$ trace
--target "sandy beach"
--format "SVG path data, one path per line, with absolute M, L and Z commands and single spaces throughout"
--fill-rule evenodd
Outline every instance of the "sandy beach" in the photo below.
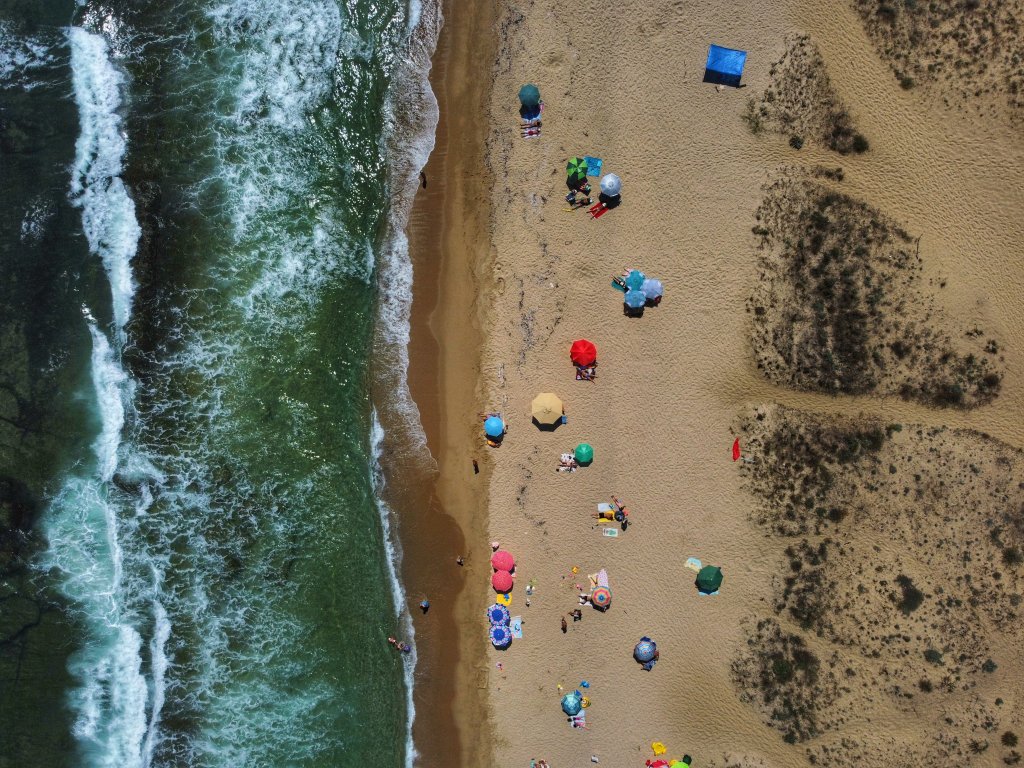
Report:
M 496 14 L 451 2 L 432 78 L 442 106 L 440 132 L 409 232 L 416 271 L 411 384 L 437 462 L 436 497 L 418 523 L 402 524 L 410 598 L 429 577 L 452 606 L 416 621 L 428 660 L 417 676 L 417 735 L 422 764 L 527 766 L 544 758 L 553 767 L 588 764 L 643 766 L 653 741 L 668 746 L 667 758 L 695 757 L 694 766 L 903 765 L 954 757 L 972 765 L 1003 765 L 1022 729 L 1021 646 L 1013 618 L 1021 601 L 1019 483 L 1024 482 L 1024 149 L 1011 102 L 987 95 L 985 111 L 958 108 L 942 82 L 906 87 L 883 56 L 855 8 L 800 0 L 747 5 L 500 3 Z M 860 323 L 823 306 L 794 307 L 785 272 L 765 260 L 788 259 L 785 240 L 802 236 L 796 219 L 778 225 L 777 245 L 753 232 L 769 189 L 784 176 L 865 205 L 906 238 L 891 236 L 868 254 L 858 279 L 881 280 L 878 322 L 864 325 L 859 349 L 879 376 L 844 377 L 831 356 L 828 370 L 786 371 L 786 364 L 824 365 L 823 357 L 780 356 L 775 373 L 759 370 L 757 339 L 815 338 L 811 329 Z M 565 162 L 578 154 L 602 157 L 605 171 L 622 177 L 622 205 L 593 221 L 585 210 L 565 210 Z M 841 480 L 770 492 L 793 466 L 773 461 L 782 427 L 791 438 L 823 420 L 837 431 L 820 445 L 829 447 L 826 476 Z M 490 540 L 518 558 L 510 613 L 522 617 L 523 636 L 502 652 L 487 645 L 484 609 L 490 604 Z M 666 298 L 638 319 L 622 316 L 622 297 L 609 282 L 625 268 L 636 267 L 663 281 Z M 718 89 L 701 81 L 711 42 L 749 51 L 743 89 Z M 820 604 L 829 619 L 802 620 L 794 597 L 860 576 L 864 596 Z M 776 71 L 797 35 L 815 46 L 799 64 L 828 74 L 804 95 Z M 584 605 L 582 621 L 560 624 L 578 605 L 576 585 L 607 568 L 614 602 L 604 614 Z M 516 94 L 523 83 L 537 83 L 545 103 L 541 136 L 521 139 Z M 568 422 L 551 433 L 531 425 L 530 402 L 538 392 L 553 391 L 564 401 Z M 590 514 L 615 494 L 629 507 L 632 525 L 616 538 L 604 537 Z M 599 348 L 596 382 L 576 381 L 568 347 L 585 337 Z M 824 126 L 844 108 L 867 151 L 831 148 Z M 726 577 L 719 596 L 703 597 L 694 588 L 688 557 L 721 567 Z M 998 577 L 985 582 L 991 604 L 947 566 L 967 553 Z M 912 393 L 931 365 L 947 366 L 952 403 Z M 958 647 L 943 636 L 982 626 L 985 651 L 937 668 Z M 585 680 L 586 730 L 570 728 L 558 698 Z M 485 447 L 478 413 L 500 410 L 510 429 L 499 449 Z M 928 329 L 938 341 L 911 353 L 892 347 L 891 328 Z M 594 463 L 573 473 L 557 473 L 558 456 L 584 441 L 594 445 Z M 633 645 L 645 634 L 657 641 L 662 658 L 650 673 L 630 658 Z M 795 555 L 839 547 L 827 566 L 800 555 L 810 586 L 790 581 Z M 901 651 L 861 638 L 850 627 L 884 626 L 889 637 L 906 635 Z M 981 513 L 962 524 L 975 535 L 949 533 L 950 499 Z M 810 509 L 811 523 L 781 531 L 769 521 Z M 899 271 L 879 268 L 891 248 L 905 248 Z M 837 259 L 846 241 L 865 238 L 862 228 L 835 234 Z M 424 527 L 442 514 L 444 533 L 421 540 Z M 755 130 L 744 115 L 765 105 L 764 123 Z M 868 511 L 912 526 L 882 528 Z M 733 463 L 729 448 L 739 436 L 745 461 Z M 795 708 L 784 723 L 777 714 L 781 701 Z M 953 594 L 976 615 L 940 597 Z M 940 454 L 939 468 L 916 468 Z M 468 557 L 464 569 L 452 564 L 456 553 Z M 887 557 L 892 573 L 872 568 Z

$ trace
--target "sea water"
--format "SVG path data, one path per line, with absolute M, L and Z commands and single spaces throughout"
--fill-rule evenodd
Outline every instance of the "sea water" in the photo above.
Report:
M 110 3 L 47 3 L 1 22 L 0 93 L 27 99 L 38 82 L 66 92 L 76 124 L 53 134 L 54 143 L 75 138 L 50 164 L 63 163 L 65 217 L 32 214 L 38 176 L 25 175 L 7 195 L 24 209 L 23 221 L 67 242 L 67 295 L 44 297 L 62 305 L 68 355 L 49 372 L 61 407 L 83 414 L 39 485 L 43 543 L 34 559 L 38 590 L 67 622 L 61 645 L 36 650 L 62 662 L 41 690 L 66 717 L 67 738 L 58 747 L 34 744 L 31 724 L 0 722 L 0 731 L 21 734 L 9 757 L 19 765 L 152 766 L 410 765 L 414 655 L 396 655 L 385 640 L 391 634 L 414 640 L 399 571 L 395 513 L 384 504 L 379 410 L 396 408 L 409 417 L 409 445 L 423 444 L 404 379 L 411 273 L 402 232 L 417 174 L 430 148 L 437 109 L 425 80 L 439 22 L 436 8 L 394 0 L 192 0 L 167 4 L 115 1 Z M 371 397 L 381 379 L 394 383 L 385 396 Z M 0 709 L 0 720 L 19 716 L 8 700 Z

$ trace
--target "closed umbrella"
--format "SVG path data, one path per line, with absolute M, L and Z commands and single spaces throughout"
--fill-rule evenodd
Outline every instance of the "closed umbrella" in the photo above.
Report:
M 624 300 L 625 305 L 631 309 L 636 309 L 643 308 L 646 304 L 647 299 L 643 292 L 639 290 L 630 290 L 625 293 Z
M 489 636 L 492 643 L 496 648 L 502 648 L 506 647 L 510 644 L 512 637 L 510 629 L 507 625 L 499 624 L 492 624 L 489 630 Z
M 633 269 L 628 273 L 624 281 L 627 290 L 642 291 L 646 276 L 642 271 Z
M 595 345 L 588 340 L 584 339 L 574 340 L 571 346 L 570 353 L 571 360 L 574 365 L 585 367 L 592 365 L 597 361 L 597 350 Z
M 492 567 L 497 571 L 511 571 L 515 566 L 515 561 L 513 556 L 510 552 L 503 550 L 498 550 L 492 555 L 491 562 Z
M 663 295 L 663 286 L 660 280 L 648 278 L 643 281 L 641 289 L 647 299 L 652 300 L 659 298 Z
M 499 417 L 495 416 L 489 416 L 484 423 L 484 429 L 486 436 L 494 439 L 502 437 L 504 433 L 505 427 L 503 420 Z
M 540 93 L 538 87 L 533 84 L 527 84 L 522 86 L 519 92 L 519 99 L 523 107 L 530 108 L 538 107 L 540 103 Z
M 512 588 L 514 584 L 513 578 L 510 572 L 506 571 L 496 571 L 492 576 L 492 586 L 495 591 L 499 593 L 509 592 Z
M 575 157 L 569 161 L 566 168 L 567 176 L 567 182 L 573 185 L 574 187 L 580 185 L 586 181 L 588 166 L 585 158 Z
M 574 452 L 574 457 L 579 464 L 589 464 L 593 461 L 594 453 L 592 446 L 588 443 L 581 443 L 576 448 Z
M 578 690 L 564 695 L 561 700 L 561 705 L 563 712 L 570 716 L 577 716 L 582 709 L 582 695 Z
M 656 643 L 648 638 L 644 638 L 635 646 L 634 653 L 634 657 L 638 662 L 643 663 L 649 662 L 654 659 L 656 651 Z
M 532 401 L 531 408 L 531 412 L 533 417 L 539 424 L 548 426 L 557 424 L 561 421 L 563 414 L 563 405 L 561 400 L 553 393 L 541 393 Z
M 699 572 L 695 582 L 699 591 L 705 594 L 711 594 L 719 590 L 724 578 L 720 567 L 714 566 L 704 566 Z
M 488 608 L 487 612 L 488 618 L 491 624 L 508 624 L 510 621 L 510 614 L 507 608 L 501 604 L 495 603 Z
M 592 605 L 597 608 L 604 610 L 610 606 L 612 594 L 609 588 L 604 586 L 594 587 L 591 593 L 590 598 Z
M 610 173 L 602 177 L 600 181 L 600 188 L 603 193 L 610 197 L 615 197 L 619 195 L 621 191 L 621 181 L 617 175 Z

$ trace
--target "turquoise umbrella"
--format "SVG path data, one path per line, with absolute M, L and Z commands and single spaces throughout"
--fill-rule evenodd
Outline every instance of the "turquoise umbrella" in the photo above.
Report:
M 628 290 L 642 291 L 646 277 L 643 272 L 636 270 L 631 270 L 625 279 L 625 284 Z
M 519 98 L 523 107 L 532 108 L 538 107 L 540 103 L 540 93 L 538 87 L 532 84 L 526 84 L 519 90 Z
M 643 307 L 646 305 L 647 299 L 644 293 L 640 290 L 628 290 L 624 297 L 624 302 L 626 306 L 632 309 L 638 309 Z
M 576 448 L 574 452 L 574 457 L 579 464 L 588 464 L 592 462 L 594 457 L 594 452 L 592 446 L 587 443 L 581 443 Z
M 574 691 L 563 696 L 561 703 L 562 710 L 569 716 L 577 716 L 582 709 L 582 694 L 578 691 Z

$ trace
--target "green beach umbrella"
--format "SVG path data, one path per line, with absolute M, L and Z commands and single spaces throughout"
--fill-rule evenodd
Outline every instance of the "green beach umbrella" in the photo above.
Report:
M 581 464 L 589 464 L 593 461 L 594 453 L 592 446 L 587 443 L 581 443 L 576 448 L 574 454 L 576 461 Z
M 575 157 L 569 161 L 566 168 L 567 176 L 567 181 L 574 184 L 580 184 L 586 181 L 587 175 L 587 163 L 583 158 Z
M 705 594 L 711 594 L 718 591 L 723 581 L 723 575 L 720 567 L 714 566 L 705 566 L 699 572 L 696 579 L 696 585 L 699 591 Z
M 538 87 L 532 84 L 523 85 L 519 92 L 519 98 L 523 107 L 532 108 L 539 106 L 540 102 L 540 93 Z

